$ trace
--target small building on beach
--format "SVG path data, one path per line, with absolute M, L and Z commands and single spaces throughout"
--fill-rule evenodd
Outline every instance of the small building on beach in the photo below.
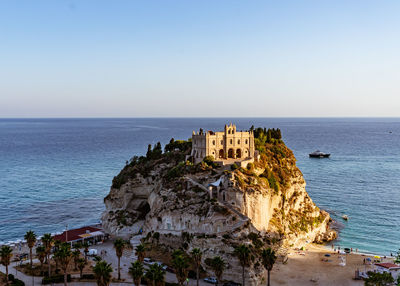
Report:
M 88 242 L 92 244 L 94 244 L 105 239 L 106 235 L 105 234 L 102 230 L 103 229 L 91 226 L 87 226 L 76 229 L 67 230 L 60 234 L 54 236 L 54 240 L 57 240 L 63 242 L 67 242 L 73 244 L 80 242 L 82 243 L 84 242 Z
M 386 272 L 390 273 L 395 280 L 397 280 L 400 275 L 400 265 L 399 265 L 392 263 L 377 263 L 375 264 L 376 270 L 377 272 L 382 273 Z

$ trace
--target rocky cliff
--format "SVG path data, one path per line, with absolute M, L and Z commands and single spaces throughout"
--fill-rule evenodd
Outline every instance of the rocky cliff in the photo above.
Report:
M 319 209 L 312 201 L 305 189 L 305 182 L 301 172 L 296 166 L 294 155 L 279 138 L 271 138 L 265 129 L 257 130 L 255 142 L 259 154 L 254 163 L 247 164 L 247 168 L 239 168 L 236 164 L 223 166 L 207 158 L 199 164 L 193 165 L 188 157 L 192 143 L 185 141 L 172 141 L 166 147 L 166 152 L 162 153 L 160 144 L 148 151 L 146 157 L 134 157 L 114 179 L 109 195 L 105 199 L 106 210 L 102 216 L 103 226 L 108 233 L 128 238 L 142 229 L 148 241 L 153 243 L 160 250 L 166 252 L 178 247 L 190 251 L 191 248 L 198 247 L 204 250 L 204 260 L 217 255 L 223 257 L 228 264 L 223 278 L 229 280 L 240 281 L 241 269 L 237 259 L 233 257 L 234 247 L 242 243 L 250 245 L 252 252 L 252 262 L 246 274 L 246 279 L 250 285 L 260 285 L 264 270 L 259 261 L 260 248 L 270 247 L 274 249 L 284 258 L 285 249 L 289 247 L 299 247 L 308 242 L 320 243 L 334 239 L 337 234 L 329 228 L 330 218 L 328 213 Z M 209 269 L 206 263 L 202 263 L 205 269 Z

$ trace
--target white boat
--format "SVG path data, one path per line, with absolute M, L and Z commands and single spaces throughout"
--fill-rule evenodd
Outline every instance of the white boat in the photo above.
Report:
M 347 215 L 343 215 L 342 218 L 343 219 L 347 221 L 349 218 Z

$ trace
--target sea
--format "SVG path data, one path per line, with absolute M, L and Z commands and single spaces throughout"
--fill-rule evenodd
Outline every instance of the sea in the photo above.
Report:
M 356 249 L 361 252 L 388 255 L 400 248 L 400 118 L 115 118 L 111 119 L 0 119 L 0 241 L 4 243 L 21 239 L 27 230 L 33 230 L 39 235 L 48 232 L 53 233 L 81 226 L 98 223 L 104 208 L 103 199 L 108 194 L 112 180 L 131 157 L 145 154 L 148 144 L 154 144 L 160 141 L 164 146 L 171 138 L 188 139 L 194 130 L 223 130 L 225 124 L 233 123 L 237 125 L 237 130 L 247 130 L 251 126 L 281 129 L 285 143 L 292 149 L 297 159 L 297 165 L 303 173 L 307 184 L 306 189 L 315 203 L 321 208 L 329 212 L 340 228 L 339 238 L 333 244 Z M 331 154 L 330 159 L 311 159 L 308 154 L 318 149 Z M 348 222 L 342 219 L 343 214 L 349 216 Z

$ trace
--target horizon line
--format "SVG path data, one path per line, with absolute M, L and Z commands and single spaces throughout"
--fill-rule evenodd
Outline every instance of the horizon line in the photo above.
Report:
M 252 117 L 248 116 L 195 116 L 149 116 L 127 117 L 91 117 L 86 117 L 0 117 L 0 120 L 21 119 L 226 119 L 230 118 L 245 119 L 266 119 L 271 118 L 294 119 L 375 119 L 400 119 L 400 116 L 256 116 Z

